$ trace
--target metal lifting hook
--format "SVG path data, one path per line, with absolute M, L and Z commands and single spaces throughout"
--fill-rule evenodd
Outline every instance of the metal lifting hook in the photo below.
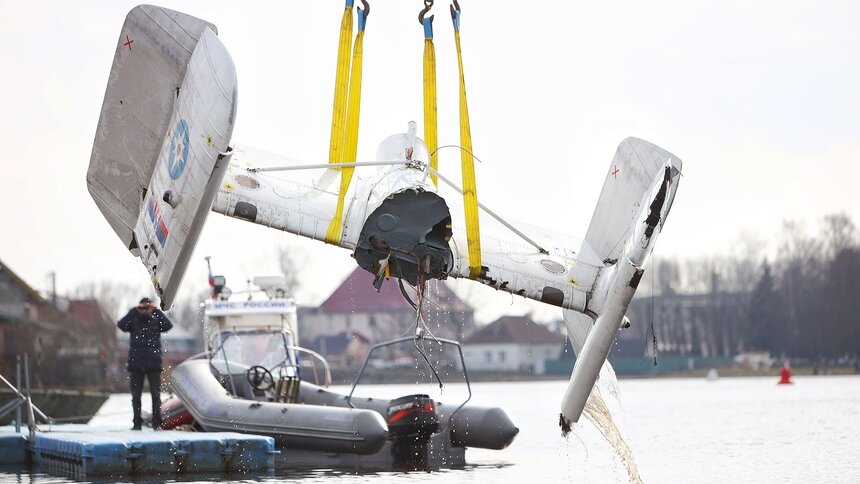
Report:
M 430 10 L 433 6 L 434 2 L 434 0 L 424 0 L 424 4 L 425 6 L 419 13 L 418 18 L 419 24 L 423 25 L 425 16 Z
M 453 0 L 453 4 L 449 6 L 450 11 L 452 19 L 456 18 L 458 12 L 461 12 L 461 8 L 457 0 Z
M 366 19 L 369 15 L 370 8 L 369 3 L 365 0 L 360 0 L 364 8 L 364 16 Z

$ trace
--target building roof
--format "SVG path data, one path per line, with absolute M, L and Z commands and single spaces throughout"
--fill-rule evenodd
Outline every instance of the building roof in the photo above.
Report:
M 326 313 L 340 313 L 392 311 L 403 311 L 414 312 L 413 308 L 405 299 L 401 293 L 397 278 L 392 277 L 384 282 L 378 294 L 372 284 L 374 275 L 360 268 L 356 268 L 346 279 L 319 307 L 319 311 Z M 427 283 L 428 297 L 434 307 L 438 305 L 446 311 L 455 311 L 462 312 L 470 309 L 447 285 L 440 281 L 434 280 Z M 408 285 L 403 285 L 414 302 L 415 294 Z
M 563 342 L 563 337 L 551 332 L 543 325 L 537 323 L 525 316 L 505 316 L 492 323 L 481 328 L 465 339 L 464 344 L 558 344 Z
M 16 283 L 22 288 L 33 298 L 33 302 L 45 302 L 45 300 L 38 291 L 34 289 L 29 285 L 19 276 L 13 271 L 4 263 L 0 260 L 0 271 L 6 272 L 12 279 Z
M 106 328 L 104 327 L 113 328 L 115 322 L 110 318 L 97 300 L 93 299 L 83 299 L 79 300 L 73 300 L 69 301 L 69 307 L 68 312 L 83 324 L 83 326 L 89 329 Z
M 365 344 L 369 344 L 369 340 L 359 332 L 354 331 L 350 333 L 344 332 L 334 335 L 327 336 L 323 335 L 317 337 L 310 342 L 308 349 L 324 355 L 338 355 L 344 353 L 353 338 L 357 339 Z

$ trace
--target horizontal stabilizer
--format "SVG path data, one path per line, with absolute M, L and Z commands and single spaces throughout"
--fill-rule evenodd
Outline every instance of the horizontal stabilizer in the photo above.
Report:
M 671 160 L 676 173 L 683 167 L 680 159 L 662 148 L 641 139 L 630 137 L 621 142 L 618 148 L 607 173 L 602 190 L 585 239 L 588 244 L 603 261 L 614 261 L 619 259 L 633 227 L 642 209 L 643 198 L 661 169 Z
M 235 117 L 237 89 L 235 71 L 232 60 L 210 24 L 190 16 L 157 7 L 139 6 L 130 12 L 123 27 L 106 92 L 87 177 L 88 187 L 96 203 L 123 243 L 133 254 L 140 257 L 151 276 L 163 308 L 170 307 L 229 161 L 228 147 Z
M 177 91 L 185 77 L 188 63 L 202 33 L 207 28 L 217 32 L 214 25 L 194 17 L 155 6 L 141 5 L 130 11 L 121 30 L 97 128 L 87 178 L 88 188 L 97 205 L 111 226 L 127 247 L 131 246 L 133 233 L 143 202 L 142 193 L 147 187 L 155 169 L 165 136 L 169 129 Z
M 648 142 L 634 138 L 628 138 L 621 143 L 611 165 L 585 240 L 603 261 L 604 266 L 598 277 L 586 312 L 595 318 L 592 326 L 582 317 L 565 314 L 573 345 L 578 346 L 576 363 L 562 405 L 562 428 L 569 427 L 570 423 L 578 421 L 625 317 L 626 312 L 643 274 L 645 266 L 671 208 L 680 178 L 681 161 L 670 153 Z

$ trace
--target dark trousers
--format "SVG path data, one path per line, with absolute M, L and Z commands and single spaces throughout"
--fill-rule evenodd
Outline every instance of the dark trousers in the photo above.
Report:
M 140 371 L 129 371 L 129 375 L 132 398 L 132 405 L 134 414 L 133 423 L 135 427 L 140 427 L 142 423 L 141 412 L 141 398 L 144 382 L 144 377 L 148 378 L 150 392 L 152 400 L 152 424 L 153 428 L 160 427 L 161 423 L 160 404 L 161 406 L 160 395 L 161 371 L 150 371 L 146 372 Z

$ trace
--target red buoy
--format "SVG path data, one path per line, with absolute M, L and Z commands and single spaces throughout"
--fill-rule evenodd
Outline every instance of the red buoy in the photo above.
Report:
M 782 385 L 793 384 L 791 380 L 791 371 L 788 363 L 785 363 L 783 367 L 780 371 L 780 379 L 778 384 Z

